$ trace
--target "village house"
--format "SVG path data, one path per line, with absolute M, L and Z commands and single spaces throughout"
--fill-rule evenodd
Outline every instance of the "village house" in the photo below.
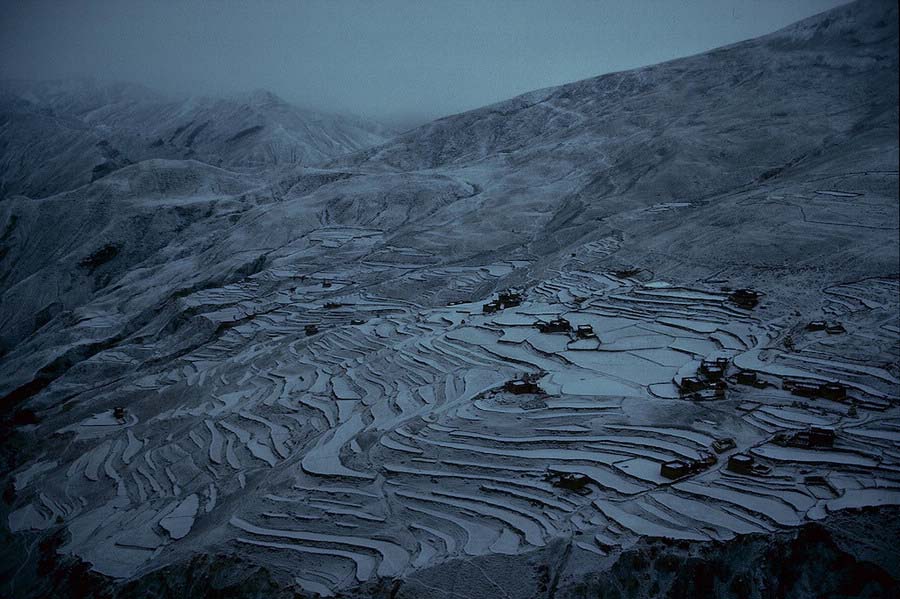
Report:
M 749 309 L 755 308 L 758 304 L 762 294 L 754 290 L 748 289 L 738 289 L 729 294 L 729 300 L 736 305 L 742 308 Z
M 568 333 L 572 331 L 572 328 L 570 322 L 564 318 L 559 317 L 548 322 L 538 322 L 534 325 L 543 333 Z
M 504 390 L 513 394 L 540 394 L 544 393 L 543 389 L 538 385 L 537 381 L 540 376 L 539 374 L 530 374 L 506 382 L 503 387 Z
M 752 371 L 739 371 L 736 376 L 736 383 L 743 385 L 753 385 L 757 380 L 757 374 Z
M 711 381 L 717 381 L 724 377 L 728 367 L 729 361 L 727 358 L 718 358 L 714 360 L 703 360 L 698 371 Z
M 793 447 L 812 449 L 832 448 L 836 437 L 835 430 L 829 427 L 811 426 L 808 430 L 789 433 L 781 433 L 774 438 L 773 442 L 779 445 Z
M 730 456 L 727 465 L 727 470 L 740 474 L 765 476 L 771 473 L 771 467 L 767 465 L 759 463 L 751 456 L 747 454 L 740 453 Z
M 827 326 L 825 330 L 829 335 L 842 334 L 847 331 L 841 323 L 832 323 Z
M 576 336 L 580 339 L 596 338 L 596 334 L 595 334 L 591 325 L 583 324 L 577 326 L 576 331 Z
M 660 470 L 660 474 L 665 477 L 674 480 L 682 477 L 699 473 L 708 469 L 717 463 L 716 455 L 700 450 L 698 459 L 685 459 L 673 460 L 662 464 Z
M 554 471 L 549 471 L 545 474 L 544 479 L 557 487 L 583 494 L 588 492 L 587 485 L 591 482 L 590 478 L 584 475 L 575 473 L 569 473 Z
M 484 314 L 492 314 L 497 312 L 501 310 L 501 306 L 499 302 L 495 300 L 491 301 L 483 305 L 482 310 Z
M 825 321 L 819 320 L 809 322 L 806 326 L 806 330 L 815 332 L 816 331 L 821 331 L 825 330 L 827 325 Z
M 736 448 L 736 443 L 734 439 L 730 438 L 718 438 L 712 443 L 712 447 L 715 452 L 719 454 L 723 453 L 732 449 Z

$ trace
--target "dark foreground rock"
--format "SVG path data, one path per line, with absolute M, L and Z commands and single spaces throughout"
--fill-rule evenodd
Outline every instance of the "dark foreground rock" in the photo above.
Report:
M 765 536 L 751 535 L 720 543 L 691 543 L 649 538 L 630 548 L 602 557 L 578 548 L 571 540 L 561 540 L 540 551 L 511 557 L 494 555 L 464 560 L 454 560 L 417 572 L 405 579 L 381 580 L 335 595 L 349 599 L 366 597 L 390 599 L 459 598 L 557 599 L 718 598 L 753 599 L 840 597 L 897 597 L 900 592 L 900 562 L 895 541 L 900 532 L 896 507 L 840 513 L 821 523 L 809 523 L 794 531 Z M 291 577 L 302 574 L 302 562 L 298 562 L 296 571 L 274 571 L 224 552 L 213 555 L 199 555 L 186 562 L 170 565 L 132 580 L 117 581 L 91 571 L 89 564 L 55 553 L 63 541 L 60 534 L 34 540 L 32 559 L 23 565 L 4 559 L 2 597 L 69 597 L 107 599 L 185 597 L 262 597 L 273 598 L 316 597 L 299 592 Z M 4 553 L 21 551 L 6 542 Z

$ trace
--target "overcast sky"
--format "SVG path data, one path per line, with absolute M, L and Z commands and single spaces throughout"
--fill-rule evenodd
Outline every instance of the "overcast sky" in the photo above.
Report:
M 201 0 L 4 0 L 0 16 L 0 77 L 47 79 L 74 76 L 133 81 L 175 94 L 216 94 L 268 89 L 295 103 L 364 115 L 398 125 L 409 125 L 488 104 L 527 91 L 687 55 L 762 34 L 845 2 L 841 0 L 628 0 L 458 1 L 454 0 L 322 1 L 249 0 L 245 2 Z

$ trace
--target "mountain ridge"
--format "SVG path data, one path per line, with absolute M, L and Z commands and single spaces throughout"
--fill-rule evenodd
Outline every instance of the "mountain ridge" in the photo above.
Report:
M 7 501 L 0 509 L 14 559 L 0 560 L 11 581 L 26 579 L 36 559 L 23 548 L 41 538 L 119 587 L 160 581 L 179 589 L 195 555 L 233 555 L 237 580 L 256 567 L 302 593 L 422 597 L 443 585 L 459 592 L 464 576 L 477 596 L 577 595 L 595 584 L 615 587 L 651 562 L 633 547 L 662 537 L 665 568 L 704 544 L 710 553 L 676 584 L 667 574 L 633 588 L 693 588 L 694 577 L 720 567 L 722 587 L 746 589 L 745 570 L 730 567 L 749 544 L 761 559 L 773 549 L 765 539 L 785 532 L 782 555 L 793 555 L 797 528 L 816 539 L 819 521 L 900 502 L 896 437 L 900 375 L 898 303 L 900 284 L 896 2 L 862 0 L 761 38 L 675 61 L 538 91 L 426 125 L 379 145 L 311 166 L 221 167 L 188 158 L 142 160 L 55 196 L 0 201 L 0 406 Z M 724 437 L 770 472 L 729 471 L 727 451 L 710 467 L 674 481 L 662 475 L 661 465 L 677 460 L 695 465 Z M 208 103 L 169 123 L 164 143 L 215 134 L 220 144 L 252 125 L 247 119 L 227 131 L 201 128 Z M 776 434 L 806 431 L 811 424 L 835 428 L 833 447 L 808 449 L 772 442 Z M 723 397 L 686 395 L 687 380 L 725 359 Z M 844 386 L 844 401 L 796 394 L 798 383 Z M 829 580 L 837 586 L 865 569 L 870 549 L 859 550 L 859 566 Z M 828 536 L 817 554 L 847 564 Z M 735 289 L 759 291 L 754 308 L 735 301 Z M 878 531 L 877 519 L 861 513 L 858 531 Z M 538 385 L 540 393 L 515 394 L 513 380 Z M 482 579 L 470 570 L 475 561 L 496 568 Z M 244 99 L 266 106 L 278 102 L 262 92 Z M 819 570 L 814 566 L 796 584 L 803 592 Z M 576 331 L 551 332 L 562 317 Z M 876 564 L 890 553 L 880 538 Z M 741 384 L 738 373 L 752 374 L 756 385 Z
M 7 80 L 0 83 L 0 122 L 5 138 L 0 147 L 0 194 L 44 197 L 81 186 L 131 163 L 151 158 L 196 159 L 220 166 L 243 169 L 278 168 L 296 164 L 311 165 L 341 154 L 383 141 L 392 133 L 384 127 L 357 117 L 325 113 L 293 106 L 266 89 L 227 97 L 199 96 L 181 99 L 164 95 L 137 84 L 125 83 L 100 84 L 92 80 L 37 81 Z

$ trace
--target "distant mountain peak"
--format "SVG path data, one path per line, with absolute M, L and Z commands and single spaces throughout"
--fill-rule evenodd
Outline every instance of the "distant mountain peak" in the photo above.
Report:
M 253 106 L 281 105 L 287 105 L 288 103 L 275 93 L 269 90 L 260 88 L 253 91 L 246 95 L 242 100 Z M 241 99 L 240 94 L 237 99 Z
M 55 81 L 0 81 L 0 115 L 9 115 L 5 139 L 8 160 L 0 167 L 0 197 L 21 194 L 33 197 L 45 197 L 102 178 L 124 166 L 149 159 L 191 159 L 226 168 L 237 167 L 268 168 L 277 165 L 312 165 L 386 141 L 391 134 L 378 124 L 359 118 L 349 118 L 294 106 L 266 88 L 228 97 L 198 96 L 173 100 L 142 86 L 129 83 L 101 83 L 90 78 Z

